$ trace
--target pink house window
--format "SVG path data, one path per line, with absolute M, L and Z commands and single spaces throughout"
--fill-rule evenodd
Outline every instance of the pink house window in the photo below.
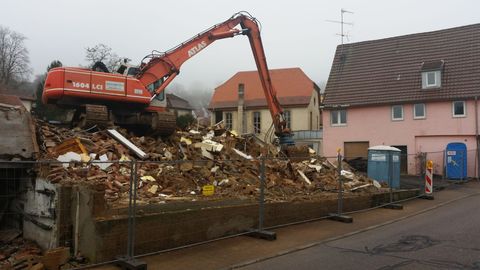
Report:
M 452 103 L 452 107 L 453 117 L 465 117 L 466 115 L 466 106 L 465 101 L 455 101 Z
M 395 121 L 400 121 L 404 119 L 403 112 L 403 106 L 401 105 L 395 105 L 393 106 L 392 107 L 392 120 Z
M 347 122 L 347 114 L 346 110 L 335 110 L 331 111 L 331 125 L 334 126 L 345 126 Z
M 413 109 L 414 119 L 425 119 L 426 117 L 425 108 L 425 104 L 421 103 L 417 104 L 415 104 L 413 105 Z

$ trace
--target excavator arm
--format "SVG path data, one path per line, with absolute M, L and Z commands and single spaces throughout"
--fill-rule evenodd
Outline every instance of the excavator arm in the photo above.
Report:
M 280 139 L 280 144 L 293 144 L 290 131 L 286 127 L 282 109 L 276 97 L 276 93 L 271 80 L 261 39 L 258 21 L 247 13 L 242 12 L 234 15 L 229 19 L 210 28 L 179 45 L 163 53 L 152 53 L 144 58 L 140 71 L 137 75 L 138 80 L 147 87 L 155 83 L 157 87 L 154 91 L 154 95 L 161 93 L 178 74 L 182 64 L 215 41 L 221 39 L 233 37 L 237 35 L 247 35 L 249 39 L 251 47 L 257 67 L 267 103 L 272 117 L 275 133 Z

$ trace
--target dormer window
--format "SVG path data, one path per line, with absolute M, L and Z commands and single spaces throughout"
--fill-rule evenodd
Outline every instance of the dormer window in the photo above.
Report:
M 435 61 L 423 62 L 421 72 L 422 70 L 422 89 L 437 88 L 441 87 L 441 77 L 443 69 L 444 64 L 444 60 L 439 60 Z
M 423 89 L 428 88 L 433 88 L 440 87 L 441 85 L 441 72 L 439 71 L 431 71 L 427 72 L 424 72 L 422 73 Z

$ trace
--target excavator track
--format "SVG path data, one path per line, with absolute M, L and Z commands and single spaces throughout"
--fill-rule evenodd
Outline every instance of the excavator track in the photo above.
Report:
M 96 126 L 100 128 L 105 128 L 113 126 L 113 122 L 109 118 L 109 112 L 107 107 L 102 105 L 96 105 L 88 104 L 83 107 L 78 109 L 75 113 L 74 117 L 72 120 L 72 127 L 77 127 L 83 129 L 87 129 Z
M 154 133 L 163 136 L 168 136 L 174 133 L 176 129 L 176 117 L 174 113 L 170 112 L 157 112 L 152 114 L 152 124 L 151 128 Z
M 95 125 L 101 128 L 105 128 L 113 126 L 113 122 L 109 120 L 109 112 L 107 107 L 102 105 L 95 105 L 87 104 L 85 108 L 86 108 L 86 117 L 85 119 L 86 123 L 86 127 L 90 127 Z
M 109 111 L 108 107 L 103 105 L 97 105 L 87 104 L 77 110 L 72 121 L 72 127 L 78 127 L 82 129 L 88 129 L 94 127 L 94 126 L 101 129 L 110 128 L 116 125 L 121 126 L 135 132 L 140 132 L 144 134 L 148 134 L 154 136 L 156 135 L 164 137 L 168 136 L 174 133 L 176 129 L 176 117 L 174 113 L 170 112 L 147 112 L 132 114 L 128 117 L 121 117 Z

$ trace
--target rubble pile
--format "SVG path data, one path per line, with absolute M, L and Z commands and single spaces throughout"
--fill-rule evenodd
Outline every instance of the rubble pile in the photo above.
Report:
M 28 240 L 22 237 L 21 231 L 14 229 L 5 229 L 0 231 L 0 269 L 24 270 L 66 269 L 70 269 L 86 265 L 89 261 L 79 253 L 73 257 L 70 254 L 70 247 L 60 247 L 49 249 L 43 251 L 34 241 Z
M 41 259 L 42 252 L 40 248 L 32 241 L 23 239 L 21 236 L 21 232 L 16 230 L 7 230 L 3 231 L 0 231 L 0 269 L 44 269 L 44 267 L 40 259 Z
M 275 150 L 270 147 L 262 145 L 253 137 L 244 138 L 233 132 L 203 129 L 199 131 L 178 132 L 167 139 L 134 136 L 123 129 L 117 129 L 117 136 L 110 130 L 90 133 L 84 131 L 59 128 L 37 120 L 37 127 L 40 138 L 41 155 L 43 160 L 58 160 L 66 163 L 51 163 L 40 166 L 39 173 L 54 183 L 65 183 L 89 185 L 96 190 L 104 191 L 106 200 L 112 202 L 128 200 L 132 171 L 136 171 L 138 181 L 137 192 L 140 201 L 151 202 L 162 202 L 174 200 L 191 200 L 226 197 L 241 198 L 253 198 L 258 196 L 261 171 L 261 157 L 265 157 L 266 199 L 270 201 L 283 201 L 297 198 L 308 199 L 310 195 L 338 191 L 337 166 L 326 159 L 316 156 L 296 158 L 294 162 L 285 158 L 268 158 Z M 343 190 L 355 192 L 365 192 L 378 191 L 381 185 L 362 175 L 355 175 L 345 162 L 342 173 L 345 180 Z M 133 165 L 134 160 L 138 161 Z

